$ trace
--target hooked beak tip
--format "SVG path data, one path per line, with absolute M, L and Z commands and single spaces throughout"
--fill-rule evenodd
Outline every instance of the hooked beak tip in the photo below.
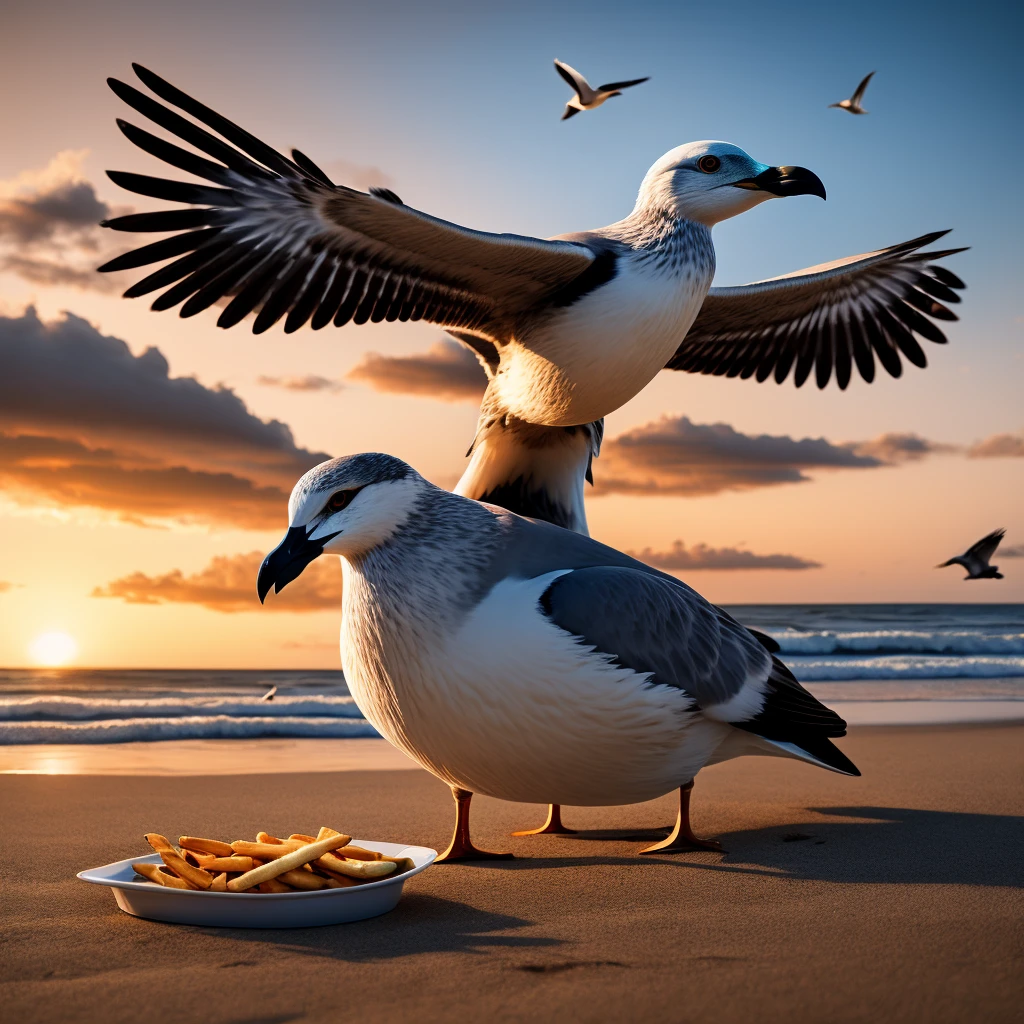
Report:
M 787 197 L 799 195 L 815 195 L 826 201 L 826 189 L 818 176 L 808 169 L 794 166 L 782 166 L 768 168 L 756 176 L 734 183 L 737 187 L 765 191 L 776 197 Z

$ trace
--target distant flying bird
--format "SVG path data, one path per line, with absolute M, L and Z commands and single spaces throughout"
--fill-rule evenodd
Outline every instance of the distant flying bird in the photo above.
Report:
M 581 805 L 632 804 L 678 790 L 679 812 L 672 836 L 643 852 L 669 853 L 715 845 L 693 836 L 687 811 L 693 777 L 705 765 L 748 754 L 790 757 L 848 776 L 861 773 L 832 741 L 846 734 L 846 723 L 805 689 L 755 634 L 679 580 L 589 538 L 444 491 L 392 455 L 370 453 L 332 459 L 308 471 L 291 491 L 287 534 L 257 572 L 257 596 L 282 589 L 323 553 L 342 556 L 345 585 L 341 638 L 347 683 L 358 708 L 383 736 L 452 788 L 458 818 L 453 840 L 442 861 L 487 856 L 471 844 L 468 813 L 473 792 L 512 801 Z
M 563 62 L 555 58 L 554 65 L 559 74 L 570 86 L 576 94 L 567 104 L 561 120 L 565 120 L 584 110 L 592 110 L 602 105 L 607 99 L 621 94 L 621 90 L 648 81 L 650 77 L 604 84 L 594 89 L 582 74 Z
M 261 697 L 261 701 L 268 702 L 273 700 L 276 694 L 278 686 L 274 685 Z
M 941 568 L 956 564 L 966 568 L 968 575 L 963 579 L 967 580 L 984 579 L 1001 579 L 1005 578 L 998 570 L 998 566 L 989 565 L 989 561 L 994 554 L 1005 534 L 1005 529 L 999 528 L 974 544 L 962 555 L 954 557 L 936 567 Z
M 868 84 L 875 72 L 871 71 L 860 83 L 852 96 L 837 103 L 830 104 L 828 108 L 840 108 L 847 111 L 852 114 L 861 115 L 869 113 L 860 106 L 861 102 Z

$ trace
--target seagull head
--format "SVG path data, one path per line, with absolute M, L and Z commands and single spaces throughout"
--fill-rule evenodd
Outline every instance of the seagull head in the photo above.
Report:
M 760 163 L 736 146 L 721 141 L 702 141 L 685 144 L 667 153 L 652 166 L 641 185 L 638 206 L 666 208 L 675 215 L 710 226 L 746 211 L 768 199 L 800 195 L 816 195 L 826 199 L 825 188 L 816 174 L 804 168 L 793 166 L 772 166 Z
M 264 560 L 258 573 L 257 591 L 261 604 L 272 587 L 277 593 L 301 574 L 306 566 L 324 552 L 354 558 L 385 542 L 412 514 L 420 494 L 431 485 L 402 460 L 386 454 L 365 453 L 333 459 L 317 465 L 302 476 L 293 489 L 289 502 L 289 529 L 282 541 Z

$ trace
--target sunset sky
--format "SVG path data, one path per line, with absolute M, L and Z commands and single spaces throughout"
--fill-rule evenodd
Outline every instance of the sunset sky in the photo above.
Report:
M 800 164 L 818 173 L 830 195 L 770 202 L 715 229 L 719 285 L 756 280 L 952 227 L 949 245 L 972 248 L 944 262 L 969 285 L 944 348 L 924 342 L 930 367 L 838 391 L 665 372 L 609 421 L 587 502 L 596 538 L 660 561 L 717 603 L 1024 601 L 1024 285 L 1021 255 L 1020 17 L 995 4 L 825 4 L 395 3 L 26 3 L 15 0 L 0 36 L 0 477 L 0 667 L 34 664 L 30 646 L 41 633 L 68 633 L 77 643 L 76 665 L 153 667 L 336 667 L 340 568 L 326 558 L 263 610 L 255 598 L 255 567 L 287 527 L 286 494 L 304 469 L 325 457 L 372 449 L 394 453 L 443 486 L 455 484 L 473 435 L 482 378 L 476 366 L 435 327 L 400 323 L 252 336 L 246 324 L 221 332 L 214 310 L 187 321 L 119 295 L 140 274 L 100 277 L 92 269 L 134 240 L 93 226 L 111 212 L 149 208 L 105 179 L 105 168 L 162 173 L 115 129 L 115 116 L 143 123 L 106 88 L 108 74 L 132 82 L 131 61 L 146 65 L 280 149 L 298 146 L 343 184 L 392 187 L 408 205 L 473 227 L 546 236 L 608 224 L 629 212 L 647 166 L 678 143 L 708 138 L 732 141 L 766 164 Z M 568 89 L 551 67 L 558 56 L 597 82 L 650 75 L 652 80 L 593 112 L 559 122 Z M 962 583 L 960 570 L 931 568 L 999 525 L 1009 530 L 998 558 L 1006 580 Z M 863 118 L 828 109 L 874 68 Z

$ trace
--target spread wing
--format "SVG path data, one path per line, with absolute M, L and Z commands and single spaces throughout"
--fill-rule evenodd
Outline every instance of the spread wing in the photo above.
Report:
M 607 92 L 616 91 L 643 83 L 649 80 L 649 76 L 638 79 L 604 84 L 598 87 L 598 92 Z
M 802 270 L 796 273 L 743 286 L 711 289 L 691 329 L 666 368 L 764 381 L 771 375 L 781 384 L 793 368 L 795 385 L 800 388 L 814 369 L 817 386 L 824 389 L 834 372 L 839 388 L 846 389 L 855 365 L 864 380 L 871 383 L 875 375 L 875 358 L 893 378 L 902 374 L 901 355 L 919 368 L 926 366 L 926 357 L 915 335 L 942 345 L 947 339 L 930 318 L 953 321 L 958 318 L 943 304 L 961 301 L 955 291 L 966 287 L 957 276 L 931 261 L 965 250 L 919 251 L 948 232 L 937 232 L 881 250 Z
M 962 557 L 966 559 L 978 559 L 987 564 L 993 556 L 1005 534 L 1005 529 L 1000 528 L 994 531 L 971 546 Z
M 852 105 L 860 106 L 864 94 L 869 83 L 875 72 L 871 71 L 860 83 L 851 98 Z
M 554 65 L 559 74 L 576 93 L 582 101 L 585 93 L 592 89 L 586 79 L 580 73 L 570 66 L 555 58 Z
M 153 93 L 215 131 L 217 136 L 129 85 L 110 78 L 109 85 L 130 106 L 205 155 L 178 146 L 119 119 L 121 131 L 145 152 L 204 180 L 202 184 L 110 171 L 111 180 L 133 192 L 182 204 L 185 208 L 119 217 L 104 223 L 115 230 L 175 233 L 107 262 L 100 271 L 126 270 L 172 260 L 126 290 L 126 298 L 164 289 L 152 305 L 158 311 L 182 304 L 180 315 L 187 318 L 230 296 L 217 324 L 229 328 L 256 310 L 253 333 L 262 333 L 284 316 L 286 333 L 310 321 L 312 328 L 384 320 L 419 320 L 487 335 L 509 318 L 569 285 L 593 263 L 595 255 L 585 244 L 471 230 L 409 208 L 386 188 L 365 193 L 333 183 L 315 164 L 296 150 L 291 160 L 143 67 L 133 65 L 140 79 Z

